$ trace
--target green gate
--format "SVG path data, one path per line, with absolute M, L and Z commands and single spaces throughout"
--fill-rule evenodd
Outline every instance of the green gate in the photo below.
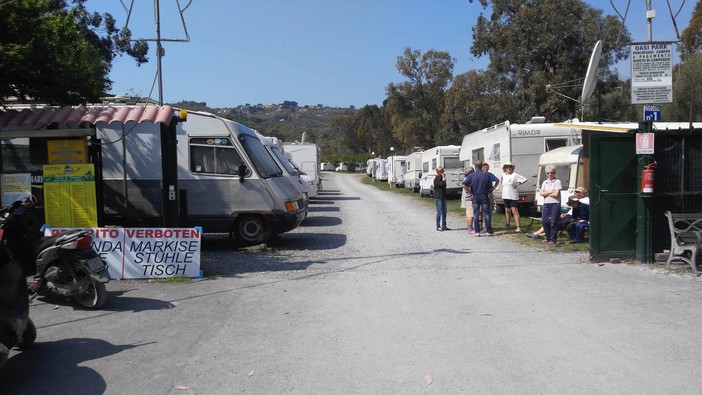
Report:
M 591 258 L 597 261 L 607 260 L 611 258 L 635 258 L 636 246 L 637 204 L 637 185 L 638 169 L 634 135 L 627 133 L 608 133 L 598 134 L 592 133 L 589 142 L 590 161 L 591 247 Z

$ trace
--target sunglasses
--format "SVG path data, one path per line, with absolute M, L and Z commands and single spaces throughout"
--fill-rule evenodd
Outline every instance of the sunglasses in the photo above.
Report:
M 553 172 L 546 172 L 546 174 L 556 174 Z

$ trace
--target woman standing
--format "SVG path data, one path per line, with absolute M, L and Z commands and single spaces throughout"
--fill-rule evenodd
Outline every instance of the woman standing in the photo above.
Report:
M 545 166 L 545 170 L 547 177 L 542 184 L 539 194 L 544 198 L 544 202 L 542 210 L 542 224 L 545 234 L 545 238 L 543 242 L 552 245 L 556 244 L 556 240 L 558 228 L 558 223 L 560 211 L 560 195 L 562 186 L 560 180 L 555 178 L 556 169 L 554 165 L 549 164 Z
M 514 173 L 515 164 L 509 163 L 505 163 L 502 168 L 503 174 L 501 177 L 500 184 L 502 187 L 502 196 L 505 209 L 505 216 L 506 224 L 504 229 L 507 230 L 510 228 L 510 220 L 513 215 L 515 220 L 516 232 L 520 232 L 519 195 L 518 186 L 521 185 L 527 181 L 527 179 L 518 173 Z

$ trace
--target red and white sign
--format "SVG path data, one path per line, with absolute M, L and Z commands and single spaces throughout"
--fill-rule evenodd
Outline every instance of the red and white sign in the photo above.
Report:
M 197 228 L 131 228 L 111 227 L 109 228 L 93 228 L 93 247 L 107 264 L 111 278 L 116 279 L 163 278 L 174 277 L 200 277 L 200 267 L 201 230 Z M 49 228 L 44 231 L 46 236 L 54 235 L 69 228 Z
M 654 139 L 655 133 L 637 133 L 636 136 L 636 154 L 654 154 Z

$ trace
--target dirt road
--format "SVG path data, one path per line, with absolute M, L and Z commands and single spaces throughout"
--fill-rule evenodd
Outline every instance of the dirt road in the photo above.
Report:
M 635 266 L 585 263 L 585 253 L 561 254 L 535 250 L 510 243 L 505 237 L 469 237 L 461 218 L 451 218 L 452 231 L 436 232 L 433 211 L 408 198 L 361 184 L 356 175 L 325 173 L 325 191 L 311 205 L 309 217 L 298 230 L 280 236 L 265 248 L 233 252 L 220 237 L 206 237 L 202 258 L 206 279 L 189 283 L 161 284 L 138 281 L 109 283 L 107 310 L 95 312 L 75 310 L 67 302 L 45 299 L 34 303 L 31 313 L 40 331 L 35 350 L 14 355 L 0 374 L 0 393 L 214 394 L 247 393 L 345 394 L 352 393 L 647 393 L 690 394 L 702 388 L 701 279 L 661 273 Z

